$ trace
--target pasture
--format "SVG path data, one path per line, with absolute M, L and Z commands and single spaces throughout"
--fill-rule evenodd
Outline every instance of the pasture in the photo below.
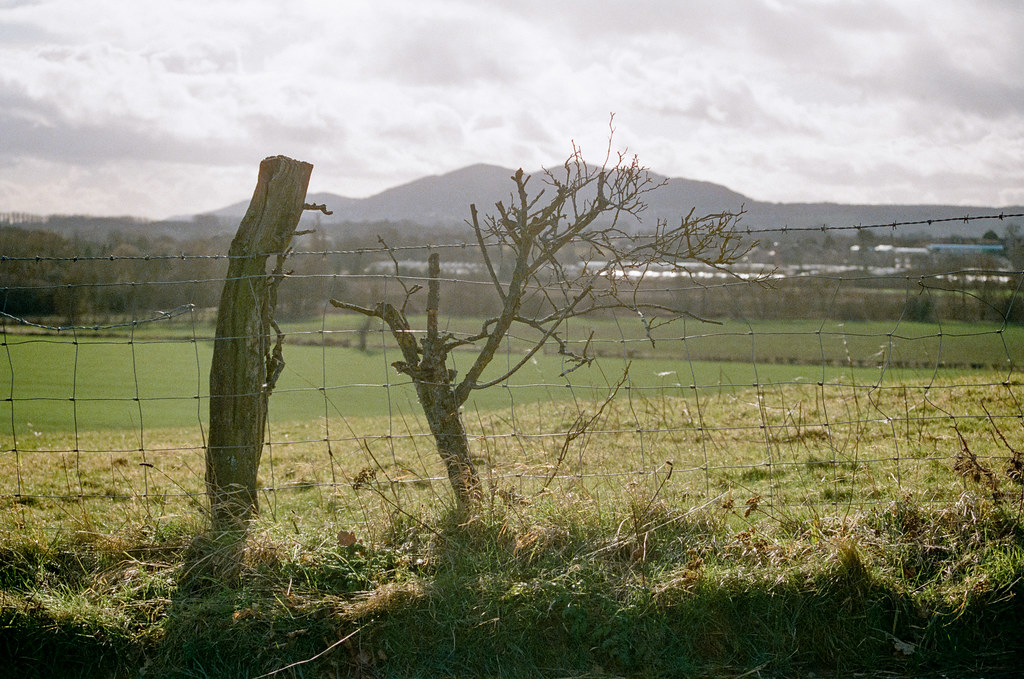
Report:
M 639 323 L 607 319 L 572 328 L 574 338 L 593 336 L 594 363 L 565 375 L 561 357 L 542 352 L 506 383 L 474 393 L 463 416 L 492 488 L 524 496 L 579 487 L 619 505 L 624 484 L 652 484 L 672 476 L 658 496 L 680 505 L 733 494 L 799 516 L 838 506 L 872 506 L 891 500 L 908 488 L 928 500 L 949 500 L 963 489 L 949 469 L 968 447 L 984 464 L 1014 454 L 1022 396 L 1014 367 L 1024 361 L 1024 329 L 994 325 L 764 322 L 678 323 L 655 326 L 652 343 Z M 180 517 L 201 512 L 212 327 L 207 324 L 166 324 L 119 334 L 6 334 L 7 371 L 0 373 L 0 392 L 10 395 L 0 406 L 0 473 L 5 497 L 21 505 L 15 521 L 53 528 L 62 525 L 70 502 L 87 502 L 89 521 L 107 528 L 137 512 Z M 285 370 L 270 399 L 270 425 L 260 481 L 271 518 L 280 506 L 293 526 L 339 520 L 374 525 L 348 486 L 363 472 L 388 481 L 397 502 L 446 503 L 444 476 L 410 383 L 387 364 L 400 355 L 385 332 L 370 331 L 363 351 L 354 347 L 360 328 L 349 316 L 327 315 L 317 323 L 286 324 Z M 491 373 L 519 359 L 514 339 Z M 471 332 L 475 321 L 452 318 L 449 332 Z
M 1009 668 L 1022 650 L 1017 633 L 1024 597 L 1022 384 L 1017 369 L 1024 357 L 1022 328 L 989 325 L 840 323 L 677 323 L 656 328 L 653 345 L 636 323 L 597 321 L 594 364 L 562 377 L 558 355 L 540 355 L 510 382 L 475 394 L 464 415 L 485 484 L 485 503 L 469 523 L 454 523 L 447 480 L 410 386 L 388 365 L 398 352 L 376 331 L 360 351 L 356 319 L 329 315 L 318 322 L 286 324 L 285 370 L 270 400 L 271 420 L 261 468 L 261 508 L 235 588 L 206 582 L 192 570 L 204 516 L 204 451 L 211 327 L 204 325 L 155 325 L 120 334 L 5 334 L 6 370 L 0 370 L 0 549 L 5 653 L 73 669 L 72 676 L 152 673 L 163 676 L 371 676 L 473 675 L 482 676 L 800 676 L 809 673 Z M 629 364 L 629 373 L 613 402 L 603 403 Z M 452 332 L 468 332 L 473 322 L 452 320 Z M 572 328 L 582 342 L 591 327 Z
M 856 322 L 674 322 L 655 327 L 651 342 L 635 319 L 575 323 L 571 330 L 577 348 L 594 332 L 589 350 L 598 356 L 594 364 L 562 376 L 566 366 L 556 354 L 540 354 L 504 385 L 473 393 L 472 408 L 487 411 L 543 401 L 600 399 L 619 381 L 627 364 L 629 389 L 677 395 L 693 388 L 719 390 L 767 384 L 843 382 L 862 385 L 926 384 L 935 378 L 967 374 L 982 367 L 1008 376 L 1024 362 L 1024 328 L 991 324 L 943 324 Z M 7 334 L 3 344 L 5 366 L 0 366 L 0 440 L 10 449 L 12 437 L 26 442 L 39 433 L 75 432 L 200 426 L 208 417 L 208 380 L 213 331 L 209 323 L 198 325 L 164 323 L 129 333 Z M 377 329 L 370 333 L 366 351 L 355 349 L 358 319 L 336 314 L 314 323 L 286 324 L 285 370 L 270 400 L 271 421 L 288 422 L 328 417 L 353 417 L 416 412 L 415 393 L 406 380 L 388 365 L 400 355 L 388 336 Z M 496 374 L 516 360 L 521 346 L 514 339 L 484 377 Z M 448 331 L 469 333 L 479 326 L 470 319 L 452 319 Z M 459 370 L 459 352 L 455 353 L 454 369 Z

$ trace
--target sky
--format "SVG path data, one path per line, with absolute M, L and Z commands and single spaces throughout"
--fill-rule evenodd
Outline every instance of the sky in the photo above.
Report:
M 561 164 L 576 142 L 590 159 L 601 160 L 608 146 L 610 114 L 614 114 L 613 149 L 633 154 L 658 174 L 721 183 L 756 200 L 1004 206 L 1024 204 L 1024 3 L 1011 0 L 288 0 L 0 0 L 0 213 L 131 215 L 155 219 L 213 210 L 250 197 L 261 158 L 281 154 L 314 163 L 310 189 L 361 198 L 412 180 L 481 162 L 529 170 Z

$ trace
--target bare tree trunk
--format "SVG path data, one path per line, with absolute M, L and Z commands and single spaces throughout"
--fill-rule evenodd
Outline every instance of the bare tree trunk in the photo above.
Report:
M 457 399 L 454 371 L 447 368 L 446 361 L 450 348 L 438 331 L 439 279 L 439 256 L 434 252 L 428 260 L 427 336 L 418 344 L 403 311 L 383 301 L 370 308 L 332 299 L 331 303 L 336 307 L 382 319 L 387 325 L 400 348 L 405 360 L 392 363 L 395 368 L 412 379 L 440 457 L 445 465 L 460 513 L 464 513 L 480 499 L 480 481 L 470 456 L 468 439 L 459 409 L 462 402 Z M 418 289 L 407 289 L 407 296 Z
M 210 379 L 210 427 L 206 463 L 206 479 L 214 531 L 244 532 L 248 522 L 258 510 L 257 476 L 265 432 L 268 398 L 281 367 L 280 346 L 272 348 L 271 337 L 275 286 L 280 277 L 267 273 L 267 259 L 270 254 L 283 253 L 288 246 L 302 213 L 312 165 L 281 156 L 262 160 L 254 194 L 229 250 L 229 266 L 219 308 Z
M 471 459 L 467 436 L 455 398 L 453 385 L 439 381 L 439 378 L 425 374 L 424 378 L 415 382 L 418 395 L 440 456 L 446 467 L 447 473 L 460 511 L 465 511 L 480 499 L 480 485 L 479 478 Z
M 433 252 L 428 261 L 427 335 L 422 343 L 423 355 L 414 377 L 417 393 L 440 455 L 445 465 L 460 510 L 464 511 L 480 497 L 479 478 L 471 459 L 466 431 L 462 421 L 454 385 L 455 373 L 446 367 L 447 352 L 438 332 L 439 282 L 439 255 Z

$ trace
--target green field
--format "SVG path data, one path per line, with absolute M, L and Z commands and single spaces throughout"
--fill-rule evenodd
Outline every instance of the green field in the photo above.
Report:
M 652 345 L 638 323 L 607 320 L 571 327 L 572 337 L 585 337 L 594 329 L 597 361 L 562 378 L 566 365 L 553 353 L 539 354 L 506 384 L 474 393 L 467 408 L 488 411 L 543 401 L 602 398 L 620 378 L 628 362 L 630 389 L 673 395 L 685 394 L 690 388 L 716 389 L 785 383 L 918 384 L 983 368 L 1007 375 L 1024 362 L 1024 329 L 995 326 L 902 324 L 896 327 L 875 323 L 822 324 L 765 322 L 756 324 L 679 322 L 656 328 Z M 211 328 L 164 324 L 129 335 L 52 335 L 6 334 L 0 366 L 0 441 L 24 440 L 38 432 L 113 430 L 144 431 L 151 428 L 200 426 L 208 417 L 208 375 L 212 351 Z M 285 369 L 269 404 L 272 422 L 416 412 L 415 394 L 407 379 L 388 366 L 401 356 L 381 332 L 371 332 L 366 352 L 354 349 L 356 318 L 332 314 L 324 322 L 286 325 Z M 507 350 L 496 357 L 488 374 L 495 376 L 520 357 L 526 338 L 509 341 Z M 458 352 L 453 355 L 454 368 L 463 370 L 473 354 Z M 474 324 L 453 320 L 452 332 L 472 331 Z
M 906 486 L 933 498 L 950 498 L 960 491 L 949 479 L 936 488 L 931 479 L 944 476 L 960 448 L 957 432 L 984 435 L 979 449 L 992 459 L 1011 452 L 998 442 L 995 421 L 1014 442 L 1023 396 L 1015 368 L 1024 358 L 1020 327 L 900 325 L 896 330 L 876 323 L 849 323 L 828 328 L 797 323 L 710 324 L 663 326 L 653 345 L 635 325 L 607 320 L 570 330 L 604 339 L 623 329 L 591 365 L 560 378 L 564 363 L 551 352 L 539 354 L 507 383 L 474 393 L 464 415 L 474 451 L 489 474 L 517 479 L 517 492 L 534 493 L 551 474 L 592 474 L 614 484 L 672 461 L 679 498 L 735 491 L 797 506 L 894 497 Z M 185 512 L 202 490 L 212 330 L 181 325 L 105 337 L 8 334 L 3 348 L 7 366 L 0 370 L 0 393 L 10 395 L 0 406 L 0 466 L 7 494 L 52 497 L 134 498 L 151 495 L 177 497 L 172 513 Z M 400 355 L 385 333 L 371 332 L 366 351 L 354 348 L 359 319 L 334 314 L 318 323 L 288 324 L 284 372 L 270 400 L 270 440 L 261 484 L 269 488 L 314 488 L 344 484 L 363 468 L 379 468 L 415 498 L 447 497 L 445 486 L 416 480 L 443 476 L 411 384 L 388 364 Z M 592 434 L 566 445 L 565 433 L 579 415 L 594 414 L 629 364 L 628 380 L 603 421 L 591 424 Z M 332 503 L 317 495 L 288 492 L 288 502 L 300 502 L 302 516 L 316 524 Z M 522 337 L 495 358 L 490 374 L 495 375 L 522 356 Z M 43 522 L 59 501 L 41 503 L 29 512 Z M 453 366 L 463 370 L 472 353 L 455 352 Z M 93 508 L 118 512 L 125 507 L 98 502 Z M 451 332 L 471 331 L 473 322 L 462 320 Z

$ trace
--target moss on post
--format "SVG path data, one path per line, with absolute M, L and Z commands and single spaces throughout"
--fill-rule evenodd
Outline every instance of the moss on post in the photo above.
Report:
M 249 520 L 258 512 L 257 477 L 264 437 L 269 396 L 275 375 L 268 376 L 268 366 L 279 360 L 272 343 L 274 287 L 279 276 L 267 271 L 268 256 L 286 251 L 301 216 L 313 165 L 281 156 L 262 160 L 254 194 L 230 247 L 228 269 L 219 307 L 210 379 L 210 427 L 206 461 L 206 481 L 211 507 L 212 526 L 215 531 L 244 533 Z

